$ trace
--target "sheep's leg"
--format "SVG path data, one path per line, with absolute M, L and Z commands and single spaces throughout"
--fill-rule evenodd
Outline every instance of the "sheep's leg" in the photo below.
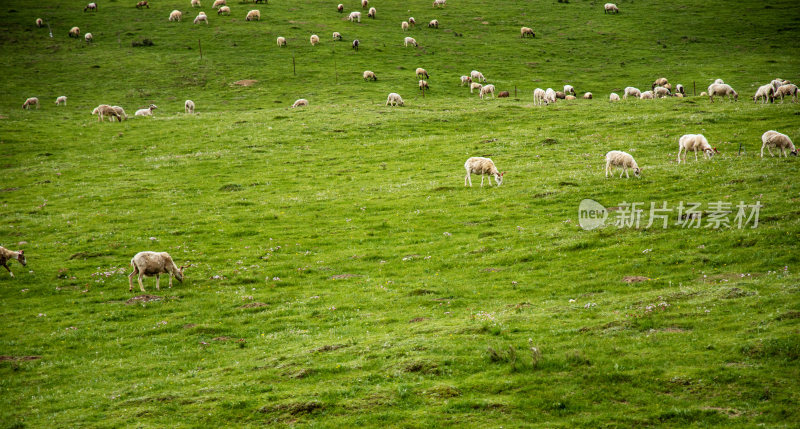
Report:
M 469 180 L 471 182 L 470 179 L 470 175 L 468 171 L 465 177 L 465 188 L 467 185 Z M 470 184 L 471 187 L 471 183 Z
M 608 161 L 605 168 L 605 177 L 608 178 L 610 169 L 610 164 Z
M 681 162 L 681 155 L 682 147 L 679 147 L 678 157 L 677 161 L 678 159 L 678 164 L 682 163 Z
M 788 157 L 788 155 L 787 155 L 784 147 L 781 147 L 781 153 L 784 157 Z
M 159 285 L 160 279 L 160 274 L 156 274 L 156 287 L 160 292 L 160 283 Z
M 142 280 L 144 275 L 143 272 L 139 271 L 138 282 L 140 286 L 140 290 L 143 292 L 145 292 L 145 288 L 144 288 Z
M 624 167 L 623 168 L 620 172 L 620 174 L 619 178 L 623 178 L 622 177 L 624 173 L 625 172 Z
M 696 151 L 695 149 L 694 154 L 695 152 L 696 161 L 698 161 L 697 149 Z
M 132 284 L 132 279 L 133 277 L 137 272 L 138 271 L 136 267 L 134 267 L 134 269 L 132 273 L 128 276 L 129 278 L 129 292 L 132 292 L 133 285 Z
M 624 171 L 627 179 L 628 177 L 629 179 L 629 174 L 627 166 L 625 168 L 624 166 Z
M 169 277 L 169 287 L 171 290 L 172 286 L 172 280 L 173 276 L 170 272 Z
M 485 175 L 481 174 L 481 187 L 483 186 L 484 182 Z
M 767 145 L 762 145 L 761 152 L 760 156 L 761 156 L 762 159 L 763 157 L 764 149 L 766 146 Z
M 7 270 L 12 278 L 14 277 L 13 271 L 12 273 L 10 269 L 7 265 L 7 263 L 3 263 L 3 267 Z
M 774 157 L 774 155 L 771 151 L 771 147 L 769 146 L 767 146 L 767 149 L 771 157 Z

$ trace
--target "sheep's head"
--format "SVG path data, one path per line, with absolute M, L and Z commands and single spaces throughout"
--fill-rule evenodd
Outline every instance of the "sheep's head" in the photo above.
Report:
M 638 167 L 637 167 L 633 169 L 633 170 L 635 177 L 641 177 L 641 169 Z
M 98 112 L 98 108 L 95 108 L 94 110 L 93 108 L 92 115 L 96 115 Z
M 22 251 L 21 249 L 18 254 L 17 260 L 19 261 L 19 262 L 23 267 L 26 266 L 26 260 L 23 249 Z
M 156 110 L 157 108 L 157 106 L 153 104 L 150 104 L 149 108 L 152 112 L 152 110 Z
M 796 149 L 793 150 L 789 153 L 794 156 L 798 156 L 798 150 Z
M 175 273 L 175 277 L 182 283 L 184 276 L 184 269 L 188 266 L 182 266 L 179 268 L 177 273 Z
M 718 149 L 715 147 L 713 148 L 708 148 L 703 151 L 710 157 L 713 157 L 714 155 L 719 153 Z
M 501 172 L 503 173 L 495 174 L 495 179 L 497 183 L 498 186 L 502 185 L 504 177 L 504 174 L 507 172 Z

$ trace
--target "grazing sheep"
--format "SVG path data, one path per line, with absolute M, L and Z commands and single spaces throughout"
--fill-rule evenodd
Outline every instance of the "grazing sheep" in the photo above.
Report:
M 775 95 L 776 98 L 779 97 L 781 98 L 781 103 L 783 103 L 783 97 L 791 95 L 793 103 L 798 101 L 798 87 L 793 84 L 787 84 L 779 87 Z
M 120 123 L 122 120 L 119 113 L 111 106 L 106 104 L 101 104 L 92 111 L 92 115 L 98 115 L 98 122 L 102 122 L 106 116 L 110 117 L 113 123 L 113 118 L 117 118 Z
M 355 12 L 351 12 L 348 17 L 348 20 L 352 22 L 356 21 L 360 24 L 361 12 L 353 11 Z
M 119 115 L 119 120 L 120 122 L 124 120 L 128 119 L 128 115 L 127 115 L 122 107 L 118 106 L 111 106 L 114 111 Z M 113 122 L 113 117 L 109 116 L 109 121 Z
M 773 130 L 765 132 L 762 136 L 762 140 L 763 144 L 761 150 L 761 158 L 763 158 L 764 150 L 766 147 L 771 157 L 774 156 L 770 149 L 773 147 L 780 149 L 781 153 L 787 158 L 786 149 L 789 149 L 791 155 L 798 156 L 798 151 L 795 147 L 790 138 L 786 135 Z
M 190 4 L 191 4 L 192 7 L 201 7 L 201 4 L 199 0 L 191 0 Z
M 131 264 L 133 271 L 129 276 L 129 291 L 133 290 L 132 278 L 138 274 L 138 281 L 141 291 L 145 292 L 142 280 L 144 276 L 156 276 L 156 288 L 160 291 L 160 274 L 169 274 L 169 287 L 172 288 L 172 280 L 173 276 L 182 283 L 184 276 L 183 272 L 186 266 L 177 267 L 171 257 L 167 252 L 158 252 L 144 251 L 136 254 L 131 260 Z
M 765 104 L 768 100 L 771 104 L 774 100 L 775 96 L 775 87 L 771 84 L 767 84 L 759 87 L 753 97 L 754 102 L 758 102 L 759 99 L 763 99 L 763 104 Z
M 338 4 L 337 7 L 337 12 L 339 13 L 343 13 L 344 7 L 344 5 L 342 4 Z
M 30 108 L 30 106 L 35 105 L 38 110 L 40 106 L 38 97 L 32 97 L 26 99 L 22 106 L 22 108 L 26 110 Z
M 401 24 L 401 28 L 403 31 L 407 31 L 409 27 L 409 26 L 408 22 L 404 21 L 402 21 Z
M 303 106 L 308 106 L 309 104 L 308 100 L 306 99 L 299 99 L 295 101 L 291 107 L 294 108 L 300 107 Z
M 387 98 L 387 100 L 386 105 L 391 106 L 404 106 L 404 102 L 399 94 L 395 93 L 390 93 Z
M 319 37 L 316 35 L 311 35 L 310 38 L 310 42 L 312 46 L 314 46 L 319 43 Z
M 709 159 L 719 152 L 716 148 L 712 148 L 705 137 L 701 134 L 687 134 L 680 137 L 679 142 L 678 162 L 680 165 L 681 159 L 681 152 L 684 151 L 683 162 L 686 163 L 686 156 L 690 150 L 691 151 L 695 152 L 696 161 L 698 160 L 697 153 L 701 151 L 703 152 L 705 157 Z
M 246 21 L 254 21 L 252 20 L 260 21 L 260 11 L 258 10 L 252 10 L 247 13 L 246 17 Z
M 88 10 L 92 11 L 97 12 L 98 8 L 97 4 L 93 2 L 88 4 L 87 5 L 84 9 L 84 13 L 85 12 Z
M 80 31 L 79 27 L 75 26 L 76 27 L 73 27 L 69 30 L 68 35 L 71 39 L 73 37 L 75 38 L 79 38 L 80 36 Z
M 145 7 L 149 9 L 149 5 L 148 1 L 142 0 L 144 1 L 139 1 L 136 6 L 139 10 L 140 9 Z
M 404 46 L 406 47 L 410 44 L 411 44 L 416 47 L 418 47 L 418 45 L 415 39 L 411 37 L 405 37 L 404 40 Z
M 218 10 L 218 15 L 227 14 L 225 15 L 230 15 L 231 12 L 230 7 L 226 6 L 221 6 Z
M 372 7 L 371 7 L 368 12 L 368 18 L 376 19 L 376 8 Z
M 708 95 L 707 92 L 703 91 L 704 92 L 701 92 L 699 96 L 704 97 Z
M 533 93 L 534 99 L 534 105 L 548 104 L 548 100 L 546 96 L 546 92 L 542 89 L 540 88 L 536 88 Z
M 356 51 L 360 50 L 359 49 L 360 43 L 358 39 L 354 39 L 352 43 L 352 49 Z
M 482 73 L 476 70 L 472 70 L 474 71 L 471 71 L 470 76 L 473 81 L 485 82 L 487 80 L 486 79 Z
M 171 22 L 180 21 L 182 20 L 182 12 L 178 10 L 174 10 L 170 13 L 169 18 L 170 23 Z
M 557 99 L 556 92 L 551 88 L 547 88 L 545 91 L 545 100 L 546 100 L 548 104 L 553 103 L 555 103 Z
M 791 82 L 778 78 L 774 79 L 769 83 L 771 84 L 776 92 L 781 85 L 788 84 Z
M 471 157 L 465 162 L 464 166 L 466 170 L 465 182 L 465 186 L 472 186 L 471 178 L 471 174 L 476 174 L 481 176 L 481 188 L 483 185 L 485 176 L 489 176 L 489 186 L 491 186 L 491 179 L 493 176 L 497 185 L 498 186 L 502 185 L 505 172 L 500 173 L 491 159 L 482 157 Z
M 185 113 L 193 114 L 195 110 L 195 103 L 191 100 L 186 100 L 185 103 Z
M 640 99 L 654 99 L 654 95 L 653 91 L 646 91 L 642 93 L 641 94 Z
M 593 98 L 593 94 L 591 92 L 587 92 L 583 95 L 583 99 L 591 99 Z
M 500 98 L 506 98 L 510 97 L 510 93 L 507 91 L 502 91 L 498 93 L 497 97 Z
M 287 43 L 285 37 L 280 36 L 278 37 L 277 38 L 277 45 L 280 47 L 286 46 Z
M 619 9 L 615 4 L 611 3 L 606 3 L 604 6 L 604 13 L 615 13 L 615 14 L 619 13 Z
M 429 79 L 429 75 L 427 71 L 423 68 L 417 68 L 415 72 L 417 78 L 422 78 Z
M 157 109 L 157 106 L 151 103 L 149 107 L 144 109 L 140 109 L 135 112 L 135 116 L 152 116 L 153 110 Z
M 663 87 L 667 89 L 671 92 L 672 90 L 672 84 L 670 83 L 668 83 L 663 86 Z
M 567 95 L 565 98 L 565 100 L 576 100 L 576 96 L 572 95 Z
M 63 103 L 65 107 L 67 104 L 67 97 L 65 96 L 60 96 L 56 98 L 55 104 L 58 106 L 62 104 Z
M 208 26 L 208 18 L 206 14 L 205 13 L 201 11 L 197 16 L 194 21 L 194 24 L 196 24 L 201 21 L 204 21 Z
M 642 97 L 641 96 L 641 91 L 638 89 L 634 87 L 625 87 L 624 92 L 623 99 L 627 99 L 629 95 L 630 96 L 638 98 Z
M 441 8 L 445 7 L 446 3 L 446 0 L 434 0 L 433 2 L 433 6 L 434 8 L 438 7 Z
M 482 88 L 482 84 L 476 82 L 472 82 L 470 85 L 470 93 L 474 93 L 472 92 L 476 89 L 479 90 Z
M 339 32 L 333 32 L 333 40 L 336 41 L 341 41 L 343 37 L 342 36 Z
M 738 93 L 730 86 L 726 84 L 713 84 L 708 87 L 708 94 L 711 102 L 713 103 L 713 99 L 715 95 L 721 97 L 729 96 L 733 101 L 738 101 Z
M 566 94 L 560 91 L 556 91 L 555 94 L 557 99 L 565 99 L 566 95 Z
M 681 93 L 677 92 L 673 94 L 673 97 L 682 98 L 684 98 L 684 95 Z
M 521 38 L 528 36 L 535 38 L 535 34 L 532 28 L 526 27 L 521 27 L 520 34 L 521 32 Z
M 666 97 L 670 95 L 670 91 L 668 88 L 659 86 L 660 87 L 656 87 L 653 91 L 654 96 L 657 98 L 662 98 Z
M 15 276 L 6 263 L 10 260 L 17 260 L 24 268 L 26 265 L 26 259 L 23 250 L 15 251 L 10 250 L 4 247 L 0 246 L 0 263 L 9 273 L 12 278 Z
M 495 86 L 491 84 L 489 84 L 482 87 L 479 94 L 480 98 L 483 99 L 485 95 L 490 94 L 492 95 L 492 98 L 495 98 Z
M 633 157 L 629 153 L 621 151 L 614 150 L 606 153 L 606 158 L 605 177 L 608 178 L 609 174 L 612 173 L 613 167 L 623 168 L 619 177 L 622 178 L 623 172 L 627 178 L 629 178 L 628 169 L 633 170 L 635 177 L 641 177 L 641 170 Z
M 715 84 L 724 84 L 724 81 L 721 79 L 717 79 L 712 83 Z
M 566 94 L 569 94 L 576 95 L 576 91 L 574 90 L 573 86 L 569 85 L 565 85 L 564 87 L 564 91 L 562 91 Z
M 44 23 L 42 19 L 41 18 L 37 18 L 35 21 L 36 27 L 40 28 L 44 26 Z
M 367 0 L 361 0 L 361 5 L 363 10 L 364 9 L 368 7 L 369 1 Z
M 212 8 L 218 8 L 226 5 L 226 0 L 215 0 L 212 6 Z
M 667 78 L 659 78 L 654 81 L 655 82 L 651 85 L 651 89 L 654 89 L 659 86 L 665 86 L 669 83 L 668 82 Z
M 472 82 L 472 80 L 470 76 L 461 76 L 460 78 L 461 84 L 460 82 L 460 86 L 464 86 L 464 85 Z
M 408 24 L 412 26 L 416 26 L 416 22 L 414 17 L 409 17 L 408 20 Z
M 428 25 L 428 28 L 434 28 L 438 29 L 439 27 L 439 21 L 435 19 L 433 20 L 431 20 Z
M 619 95 L 615 93 L 612 92 L 609 97 L 610 101 L 619 101 L 620 99 Z
M 374 72 L 368 70 L 363 72 L 363 79 L 366 81 L 370 80 L 377 81 L 377 78 Z
M 92 33 L 86 33 L 84 37 L 86 42 L 89 43 L 93 42 L 93 37 Z
M 675 89 L 675 93 L 678 94 L 678 93 L 685 96 L 685 89 L 683 85 L 681 84 L 677 84 Z
M 430 89 L 427 81 L 425 80 L 419 80 L 418 87 L 419 85 L 419 90 L 428 89 L 428 90 Z

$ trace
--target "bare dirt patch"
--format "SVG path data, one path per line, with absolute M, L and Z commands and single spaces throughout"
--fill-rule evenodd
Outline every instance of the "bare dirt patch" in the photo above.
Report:
M 642 276 L 624 276 L 622 280 L 627 283 L 634 283 L 647 281 L 651 280 L 650 278 Z
M 185 329 L 190 329 L 195 327 L 198 325 L 191 323 L 183 325 L 184 330 Z
M 240 80 L 233 83 L 236 85 L 247 87 L 251 86 L 258 82 L 257 80 L 247 79 L 243 79 L 245 80 Z
M 488 272 L 498 272 L 502 270 L 499 270 L 501 269 L 490 267 L 483 269 L 483 271 Z
M 732 299 L 750 296 L 758 294 L 754 291 L 748 291 L 740 289 L 736 287 L 733 287 L 726 292 L 722 297 L 724 299 Z
M 148 302 L 153 301 L 163 300 L 163 297 L 159 296 L 145 294 L 131 298 L 125 302 L 126 305 L 130 305 L 140 303 L 144 303 Z
M 429 318 L 423 317 L 418 317 L 410 320 L 409 323 L 417 323 L 429 320 Z
M 311 413 L 317 410 L 324 408 L 324 405 L 317 401 L 310 401 L 308 402 L 294 402 L 262 407 L 259 411 L 263 413 L 273 413 L 277 412 L 286 413 L 293 415 L 299 415 Z

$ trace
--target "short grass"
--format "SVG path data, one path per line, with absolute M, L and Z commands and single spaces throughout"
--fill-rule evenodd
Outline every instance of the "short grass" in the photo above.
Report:
M 622 1 L 620 16 L 604 16 L 601 3 L 451 1 L 444 10 L 432 10 L 429 1 L 373 1 L 379 18 L 352 25 L 335 12 L 335 3 L 274 1 L 260 6 L 263 22 L 243 22 L 250 5 L 231 2 L 232 17 L 218 17 L 203 0 L 212 25 L 193 25 L 188 1 L 153 0 L 151 9 L 136 10 L 133 1 L 101 1 L 99 13 L 82 13 L 83 1 L 51 3 L 4 2 L 0 16 L 6 30 L 0 34 L 0 163 L 2 170 L 0 246 L 26 249 L 28 268 L 11 262 L 15 280 L 0 271 L 0 420 L 7 427 L 201 427 L 291 425 L 326 427 L 378 426 L 631 427 L 656 426 L 793 427 L 798 420 L 800 187 L 797 158 L 758 158 L 761 133 L 773 128 L 800 139 L 798 104 L 755 105 L 749 100 L 758 85 L 780 76 L 797 82 L 800 64 L 794 51 L 800 15 L 793 1 Z M 624 202 L 681 202 L 762 203 L 758 228 L 687 229 L 671 224 L 668 228 L 580 229 L 576 207 L 586 197 L 613 208 Z M 144 286 L 161 300 L 128 303 L 128 260 L 140 250 L 166 250 L 186 268 L 187 282 L 157 292 L 152 278 Z M 661 75 L 698 93 L 717 77 L 739 89 L 740 103 L 711 103 L 700 97 L 609 104 L 607 94 L 633 84 L 643 89 Z M 507 176 L 502 187 L 463 187 L 463 160 L 476 155 L 491 156 Z M 679 135 L 703 132 L 722 153 L 710 161 L 675 163 Z M 602 155 L 613 148 L 631 152 L 645 171 L 642 179 L 605 179 Z M 102 102 L 124 106 L 129 114 L 152 102 L 159 106 L 154 118 L 100 124 L 88 112 Z M 459 75 L 480 70 L 512 98 L 482 101 L 457 85 Z M 534 108 L 531 90 L 568 84 L 597 98 Z M 400 21 L 413 15 L 421 25 L 409 32 L 422 46 L 403 49 Z M 420 65 L 431 73 L 431 92 L 419 95 L 412 71 Z M 73 24 L 96 35 L 93 45 L 65 37 Z M 383 107 L 387 92 L 400 92 L 407 107 Z M 29 95 L 42 99 L 42 109 L 23 112 L 19 107 Z M 32 25 L 37 16 L 49 20 L 55 37 Z M 380 81 L 367 83 L 359 78 L 365 68 L 377 72 Z M 537 39 L 519 39 L 521 25 L 534 27 Z M 197 102 L 197 115 L 182 114 L 186 97 Z M 184 10 L 183 23 L 167 23 L 170 10 Z M 300 97 L 311 100 L 308 109 L 287 108 Z M 69 96 L 68 108 L 52 105 L 57 95 Z M 248 88 L 232 85 L 243 78 L 259 80 Z M 313 49 L 307 39 L 314 32 L 324 41 Z M 345 43 L 330 42 L 332 31 L 343 32 Z M 362 41 L 360 53 L 348 49 L 353 37 Z M 438 31 L 424 28 L 435 17 L 443 24 Z M 279 34 L 290 39 L 286 49 L 275 46 Z M 643 276 L 646 281 L 625 283 L 626 276 Z M 145 37 L 155 46 L 131 47 Z

